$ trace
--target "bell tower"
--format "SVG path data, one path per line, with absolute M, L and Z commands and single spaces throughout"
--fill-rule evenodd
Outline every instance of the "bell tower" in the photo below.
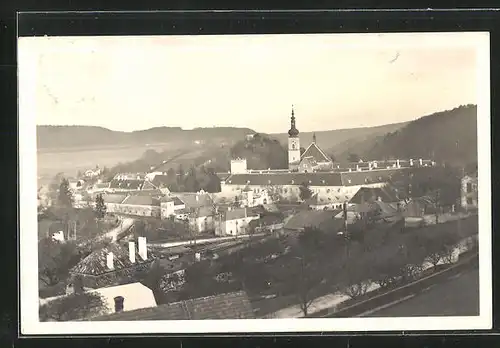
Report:
M 293 105 L 292 104 L 291 119 L 291 127 L 288 132 L 289 136 L 288 143 L 288 157 L 289 169 L 296 169 L 300 161 L 300 145 L 299 132 L 296 127 L 296 125 Z

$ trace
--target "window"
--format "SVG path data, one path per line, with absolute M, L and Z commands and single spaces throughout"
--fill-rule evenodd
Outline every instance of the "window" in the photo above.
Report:
M 472 192 L 472 183 L 467 183 L 467 191 L 468 193 Z
M 327 189 L 327 193 L 330 193 L 331 190 L 329 189 Z
M 467 205 L 472 205 L 473 203 L 473 202 L 472 198 L 467 198 Z

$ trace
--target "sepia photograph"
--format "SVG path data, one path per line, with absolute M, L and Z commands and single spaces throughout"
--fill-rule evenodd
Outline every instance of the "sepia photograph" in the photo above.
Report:
M 488 329 L 492 326 L 491 229 L 490 71 L 489 34 L 481 32 L 428 33 L 128 36 L 19 37 L 20 270 L 22 334 L 198 333 L 438 330 Z

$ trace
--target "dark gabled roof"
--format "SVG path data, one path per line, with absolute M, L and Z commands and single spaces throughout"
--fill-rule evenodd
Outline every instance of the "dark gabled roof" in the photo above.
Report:
M 382 187 L 361 187 L 351 199 L 349 203 L 360 204 L 367 202 L 371 202 L 376 201 L 380 198 L 384 202 L 389 203 L 398 202 L 399 200 L 395 192 L 388 186 Z
M 222 181 L 223 181 L 228 178 L 231 174 L 230 172 L 226 172 L 222 173 L 216 173 L 217 177 Z
M 308 157 L 312 157 L 314 161 L 318 163 L 325 162 L 332 162 L 328 155 L 327 155 L 319 148 L 317 144 L 313 142 L 309 146 L 304 152 L 301 156 L 301 160 Z
M 250 208 L 237 208 L 230 210 L 225 213 L 225 220 L 232 220 L 241 219 L 245 217 L 245 216 L 249 217 L 254 216 L 259 216 L 259 214 L 252 209 Z
M 319 227 L 330 220 L 334 221 L 334 217 L 338 214 L 339 210 L 332 211 L 312 210 L 308 210 L 306 211 L 301 211 L 296 214 L 287 221 L 284 227 L 285 229 L 294 230 L 300 230 L 306 227 Z
M 145 180 L 139 180 L 127 179 L 123 180 L 117 179 L 113 179 L 110 183 L 110 184 L 109 188 L 114 189 L 138 190 L 141 190 Z
M 142 263 L 147 263 L 151 262 L 159 256 L 153 249 L 148 249 L 147 261 L 142 259 L 136 251 L 135 264 L 130 263 L 128 249 L 116 244 L 111 244 L 98 250 L 94 251 L 82 260 L 74 267 L 71 269 L 71 273 L 76 274 L 96 276 L 125 269 Z M 107 267 L 107 256 L 109 252 L 113 252 L 113 261 L 114 269 L 110 271 Z
M 199 208 L 203 206 L 213 206 L 213 201 L 209 194 L 205 193 L 190 193 L 184 192 L 186 193 L 176 193 L 175 196 L 177 196 L 186 206 L 186 208 Z
M 311 186 L 342 186 L 341 173 L 284 173 L 277 172 L 279 173 L 271 173 L 239 174 L 233 174 L 226 180 L 226 184 L 237 185 L 257 185 L 261 186 L 272 185 L 301 185 L 302 183 L 306 183 Z
M 161 175 L 155 175 L 151 183 L 157 187 L 162 187 L 162 186 L 166 187 L 171 181 L 171 180 L 168 175 L 163 175 L 159 174 Z
M 127 195 L 121 194 L 103 194 L 102 196 L 105 203 L 116 203 L 118 204 L 123 202 L 127 197 Z
M 252 307 L 247 295 L 244 291 L 222 294 L 207 297 L 191 299 L 184 301 L 166 304 L 155 307 L 123 312 L 100 317 L 92 318 L 91 321 L 122 321 L 145 320 L 186 320 L 190 319 L 194 320 L 213 319 L 254 319 L 255 317 Z
M 151 182 L 147 180 L 146 180 L 141 188 L 141 190 L 156 190 L 159 188 Z

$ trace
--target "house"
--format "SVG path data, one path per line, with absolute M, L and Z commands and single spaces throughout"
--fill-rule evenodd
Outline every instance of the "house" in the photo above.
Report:
M 299 232 L 303 231 L 306 227 L 311 227 L 320 229 L 326 232 L 337 232 L 343 225 L 343 221 L 338 219 L 333 218 L 341 211 L 337 210 L 333 211 L 309 210 L 301 211 L 294 215 L 285 223 L 284 228 L 285 232 Z
M 387 203 L 394 203 L 396 204 L 400 202 L 400 200 L 397 196 L 395 191 L 388 185 L 380 187 L 361 187 L 356 193 L 349 201 L 350 204 L 354 204 L 359 205 L 368 202 L 381 201 Z
M 143 216 L 160 218 L 161 214 L 160 203 L 160 197 L 153 197 L 149 195 L 128 195 L 119 205 L 120 213 L 137 216 Z
M 84 180 L 78 179 L 68 179 L 69 187 L 72 191 L 75 191 L 83 189 L 85 182 Z
M 460 201 L 462 208 L 467 210 L 474 209 L 478 209 L 478 178 L 477 173 L 470 175 L 464 176 L 461 180 L 461 184 Z
M 316 138 L 316 134 L 313 134 L 313 142 L 309 145 L 301 156 L 301 159 L 298 167 L 298 171 L 306 173 L 321 170 L 329 170 L 333 169 L 333 162 L 331 158 L 317 145 Z
M 172 216 L 175 216 L 179 214 L 179 211 L 186 209 L 186 205 L 179 197 L 167 195 L 160 199 L 161 215 L 161 219 L 166 219 Z
M 91 318 L 92 321 L 129 321 L 138 320 L 142 321 L 153 320 L 184 320 L 223 319 L 254 319 L 255 315 L 247 294 L 243 291 L 228 293 L 193 299 L 161 305 L 156 307 L 118 313 L 99 317 Z
M 261 232 L 268 232 L 272 233 L 282 231 L 284 226 L 282 217 L 278 215 L 265 215 L 257 219 L 250 221 L 248 225 L 249 230 L 253 230 L 258 233 Z
M 148 270 L 154 260 L 158 259 L 161 256 L 153 249 L 147 248 L 146 237 L 139 237 L 137 250 L 133 241 L 128 242 L 128 248 L 118 244 L 111 244 L 98 250 L 94 251 L 82 260 L 74 267 L 70 271 L 71 279 L 81 279 L 82 287 L 95 289 L 107 286 L 118 285 L 129 282 L 139 272 Z
M 152 290 L 138 282 L 127 284 L 100 288 L 88 291 L 99 294 L 102 297 L 107 308 L 107 314 L 129 311 L 145 308 L 151 308 L 156 307 L 156 301 Z
M 313 210 L 337 209 L 341 208 L 342 204 L 339 203 L 335 204 L 332 203 L 323 198 L 320 198 L 316 192 L 312 197 L 304 201 L 302 204 Z
M 228 208 L 228 210 L 222 214 L 220 226 L 218 225 L 216 229 L 215 233 L 219 235 L 239 235 L 248 233 L 248 225 L 250 221 L 259 219 L 259 214 L 251 209 L 246 207 L 242 208 Z
M 174 213 L 176 219 L 183 221 L 187 221 L 194 232 L 200 233 L 209 232 L 215 230 L 215 212 L 213 206 L 200 206 L 202 207 L 188 209 L 188 208 L 183 209 L 179 210 Z

